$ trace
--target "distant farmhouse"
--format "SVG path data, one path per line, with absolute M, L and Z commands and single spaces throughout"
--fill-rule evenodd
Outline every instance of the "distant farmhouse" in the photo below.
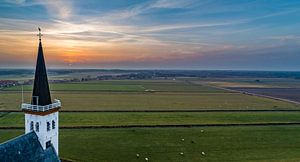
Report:
M 59 127 L 58 123 L 59 115 L 58 115 L 61 104 L 59 100 L 52 102 L 50 93 L 49 88 L 47 74 L 43 52 L 41 38 L 41 32 L 39 28 L 39 43 L 37 60 L 33 90 L 31 102 L 30 104 L 22 103 L 21 107 L 23 112 L 25 113 L 25 134 L 18 137 L 5 142 L 5 143 L 0 144 L 0 161 L 7 162 L 23 162 L 27 161 L 46 162 L 55 162 L 60 161 L 58 155 L 59 147 L 58 143 Z

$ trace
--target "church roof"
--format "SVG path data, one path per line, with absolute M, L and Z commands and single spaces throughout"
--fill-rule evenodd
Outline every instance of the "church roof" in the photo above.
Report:
M 44 151 L 42 147 L 35 132 L 32 132 L 25 134 L 1 144 L 0 145 L 0 161 L 7 162 L 15 161 L 19 161 L 46 162 L 58 162 L 60 161 L 53 146 L 52 145 L 45 150 Z
M 32 98 L 32 104 L 35 105 L 39 105 L 43 106 L 51 104 L 51 99 L 48 82 L 47 72 L 44 58 L 42 45 L 41 38 L 40 40 L 38 49 L 38 53 L 36 67 L 34 83 Z

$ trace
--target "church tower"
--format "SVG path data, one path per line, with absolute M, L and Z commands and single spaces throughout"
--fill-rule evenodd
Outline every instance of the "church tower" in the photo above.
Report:
M 33 131 L 37 134 L 39 140 L 44 150 L 53 145 L 58 156 L 59 148 L 58 150 L 59 120 L 59 110 L 61 106 L 61 102 L 56 99 L 52 102 L 49 88 L 47 74 L 43 52 L 41 37 L 42 35 L 39 27 L 39 44 L 38 51 L 34 81 L 33 90 L 32 96 L 30 104 L 26 103 L 22 103 L 21 107 L 23 112 L 25 113 L 25 132 L 26 134 Z

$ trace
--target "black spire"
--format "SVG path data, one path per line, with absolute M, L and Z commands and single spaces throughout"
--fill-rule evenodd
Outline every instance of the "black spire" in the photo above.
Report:
M 52 104 L 51 99 L 48 82 L 47 74 L 43 52 L 41 40 L 41 32 L 39 27 L 39 35 L 38 33 L 39 39 L 39 44 L 37 60 L 36 67 L 34 83 L 32 98 L 32 104 L 35 105 L 40 105 L 42 106 Z

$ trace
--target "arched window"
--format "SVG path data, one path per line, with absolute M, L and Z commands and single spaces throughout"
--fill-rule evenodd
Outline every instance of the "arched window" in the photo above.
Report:
M 34 122 L 32 120 L 30 123 L 30 131 L 33 131 L 34 127 Z
M 47 122 L 47 131 L 50 131 L 50 122 Z
M 55 129 L 56 124 L 55 126 L 55 122 L 56 121 L 52 120 L 52 129 Z
M 35 127 L 36 125 L 36 132 L 39 132 L 39 123 L 37 121 Z

